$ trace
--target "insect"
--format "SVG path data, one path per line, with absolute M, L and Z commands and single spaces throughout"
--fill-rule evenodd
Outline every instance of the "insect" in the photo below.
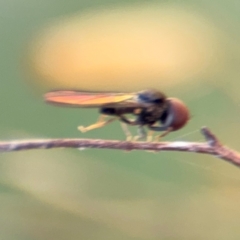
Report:
M 189 119 L 189 113 L 188 109 L 184 103 L 178 99 L 174 98 L 167 98 L 161 91 L 150 89 L 138 92 L 128 93 L 106 92 L 95 92 L 73 91 L 52 91 L 45 94 L 44 98 L 47 103 L 64 106 L 84 108 L 99 108 L 101 114 L 99 119 L 96 123 L 86 127 L 80 126 L 78 128 L 81 132 L 85 132 L 102 127 L 116 120 L 120 120 L 123 129 L 126 135 L 128 140 L 132 139 L 131 133 L 130 133 L 126 125 L 133 125 L 138 126 L 139 135 L 135 139 L 146 139 L 151 142 L 154 131 L 163 131 L 161 137 L 167 135 L 169 132 L 178 130 L 184 126 Z M 149 128 L 148 136 L 143 127 Z M 130 119 L 128 116 L 129 114 L 136 118 Z

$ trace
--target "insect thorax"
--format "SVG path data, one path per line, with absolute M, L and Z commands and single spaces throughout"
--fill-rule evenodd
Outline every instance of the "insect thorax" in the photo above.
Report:
M 127 114 L 132 114 L 134 113 L 134 109 L 136 108 L 132 107 L 124 107 L 120 108 L 110 107 L 104 107 L 100 109 L 100 113 L 105 115 L 116 116 Z
M 138 114 L 138 118 L 139 124 L 146 125 L 151 125 L 160 120 L 162 115 L 165 110 L 165 106 L 158 107 L 154 106 L 146 109 L 142 109 L 142 111 Z

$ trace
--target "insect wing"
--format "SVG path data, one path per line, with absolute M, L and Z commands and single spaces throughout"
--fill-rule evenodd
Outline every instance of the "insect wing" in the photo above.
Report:
M 99 107 L 110 104 L 112 106 L 121 102 L 123 102 L 134 98 L 135 94 L 136 93 L 93 93 L 89 92 L 69 91 L 53 91 L 45 94 L 44 97 L 45 101 L 52 104 L 61 105 L 80 107 L 84 107 L 88 108 L 95 107 Z

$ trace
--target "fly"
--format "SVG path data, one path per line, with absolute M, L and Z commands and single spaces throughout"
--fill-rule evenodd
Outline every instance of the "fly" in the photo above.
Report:
M 123 129 L 127 137 L 127 141 L 132 139 L 131 134 L 127 128 L 128 125 L 138 126 L 139 132 L 139 136 L 134 140 L 141 139 L 146 139 L 151 142 L 154 131 L 163 131 L 161 137 L 166 135 L 170 132 L 179 130 L 189 121 L 189 111 L 185 104 L 180 100 L 176 98 L 168 98 L 160 91 L 151 89 L 138 92 L 128 93 L 106 92 L 95 92 L 73 91 L 52 91 L 45 94 L 44 98 L 47 103 L 63 106 L 85 108 L 99 108 L 100 116 L 96 123 L 86 127 L 80 126 L 78 128 L 81 132 L 85 132 L 102 127 L 116 120 L 120 120 Z M 150 130 L 148 136 L 145 132 L 144 127 L 146 127 Z M 135 117 L 134 119 L 128 117 L 129 114 Z

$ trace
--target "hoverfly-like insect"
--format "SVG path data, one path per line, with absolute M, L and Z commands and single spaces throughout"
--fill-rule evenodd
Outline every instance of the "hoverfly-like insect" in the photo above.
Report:
M 174 98 L 167 98 L 163 93 L 151 89 L 138 92 L 130 93 L 102 92 L 65 91 L 52 91 L 45 94 L 44 99 L 48 103 L 65 106 L 84 108 L 100 108 L 100 118 L 96 123 L 86 127 L 80 126 L 78 128 L 81 132 L 85 132 L 102 127 L 118 119 L 123 123 L 122 127 L 127 137 L 127 141 L 131 139 L 131 134 L 127 128 L 127 124 L 138 126 L 139 132 L 139 139 L 147 138 L 149 142 L 152 138 L 153 131 L 163 131 L 164 133 L 159 136 L 164 136 L 170 132 L 175 131 L 183 127 L 189 119 L 189 113 L 188 109 L 184 103 L 178 99 Z M 148 135 L 145 133 L 144 126 L 148 127 L 150 130 Z M 130 114 L 136 118 L 134 119 L 129 119 L 128 116 Z M 108 119 L 105 117 L 111 117 Z

